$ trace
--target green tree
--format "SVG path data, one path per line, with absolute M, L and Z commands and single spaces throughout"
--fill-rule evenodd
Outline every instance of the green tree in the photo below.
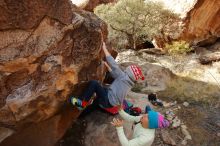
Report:
M 108 24 L 109 34 L 109 40 L 118 47 L 122 47 L 126 45 L 135 50 L 137 45 L 146 41 L 151 41 L 153 36 L 159 34 L 165 26 L 170 24 L 174 22 L 178 17 L 178 16 L 169 11 L 164 9 L 162 3 L 157 3 L 150 1 L 145 2 L 144 0 L 120 0 L 116 3 L 112 3 L 105 5 L 101 5 L 97 7 L 94 12 L 97 15 Z

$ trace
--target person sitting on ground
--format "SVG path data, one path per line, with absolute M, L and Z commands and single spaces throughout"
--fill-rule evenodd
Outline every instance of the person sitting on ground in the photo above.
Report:
M 72 104 L 77 106 L 79 109 L 83 109 L 88 105 L 82 103 L 88 103 L 95 92 L 99 105 L 104 108 L 112 108 L 110 107 L 121 105 L 126 97 L 129 90 L 134 86 L 135 82 L 139 80 L 140 79 L 144 80 L 144 77 L 140 68 L 136 65 L 131 65 L 126 68 L 124 72 L 122 71 L 116 62 L 107 49 L 105 44 L 103 41 L 103 46 L 102 48 L 104 52 L 106 58 L 107 64 L 105 61 L 105 64 L 107 68 L 111 75 L 114 79 L 113 83 L 107 88 L 103 87 L 99 82 L 94 80 L 90 81 L 89 80 L 88 86 L 83 95 L 78 98 L 74 97 L 70 98 Z
M 129 140 L 127 138 L 124 133 L 123 126 L 123 120 L 121 120 L 114 118 L 111 124 L 115 126 L 117 130 L 117 135 L 118 133 L 119 140 L 122 146 L 151 146 L 154 140 L 155 134 L 155 129 L 160 128 L 165 128 L 169 126 L 171 124 L 165 119 L 163 118 L 165 117 L 158 112 L 157 112 L 151 109 L 150 106 L 146 106 L 145 112 L 147 113 L 139 116 L 132 116 L 128 114 L 121 108 L 120 107 L 119 113 L 122 118 L 126 121 L 134 123 L 133 135 L 133 139 Z

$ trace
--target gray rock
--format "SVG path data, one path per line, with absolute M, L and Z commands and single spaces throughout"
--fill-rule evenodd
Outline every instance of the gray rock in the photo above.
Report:
M 164 142 L 164 143 L 174 146 L 176 145 L 176 143 L 171 137 L 168 131 L 167 131 L 163 129 L 161 131 L 161 135 L 162 139 Z
M 186 108 L 187 106 L 188 108 L 189 104 L 188 102 L 184 102 L 183 104 Z
M 185 140 L 192 140 L 192 138 L 189 132 L 188 131 L 186 126 L 185 125 L 181 125 L 181 130 L 182 132 L 185 136 Z
M 185 139 L 180 143 L 183 145 L 187 145 L 187 140 Z
M 181 121 L 182 120 L 178 119 L 177 115 L 172 121 L 173 123 L 172 122 L 172 127 L 175 128 L 179 127 L 181 125 Z

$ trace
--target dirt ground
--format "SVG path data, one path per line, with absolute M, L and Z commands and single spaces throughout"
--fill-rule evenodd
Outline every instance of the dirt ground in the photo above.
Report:
M 182 108 L 176 112 L 176 114 L 179 118 L 187 127 L 187 129 L 192 137 L 192 140 L 188 140 L 187 142 L 187 146 L 220 146 L 220 137 L 217 135 L 220 131 L 220 108 L 218 104 L 213 105 L 209 105 L 194 103 L 189 103 L 191 104 L 187 107 L 181 106 Z M 181 131 L 180 127 L 176 128 L 169 128 L 168 130 L 171 138 L 175 141 L 178 146 L 182 146 L 181 142 L 184 138 L 184 136 Z M 155 140 L 153 146 L 166 146 L 166 145 L 161 138 L 161 132 L 158 130 L 156 134 L 157 135 Z M 180 104 L 176 106 L 179 106 L 183 104 Z

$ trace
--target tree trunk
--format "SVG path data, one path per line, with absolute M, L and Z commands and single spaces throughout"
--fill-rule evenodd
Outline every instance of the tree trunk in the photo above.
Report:
M 127 34 L 128 46 L 129 48 L 133 48 L 134 47 L 134 43 L 133 36 L 132 34 Z
M 133 49 L 136 50 L 136 40 L 137 39 L 133 38 Z

